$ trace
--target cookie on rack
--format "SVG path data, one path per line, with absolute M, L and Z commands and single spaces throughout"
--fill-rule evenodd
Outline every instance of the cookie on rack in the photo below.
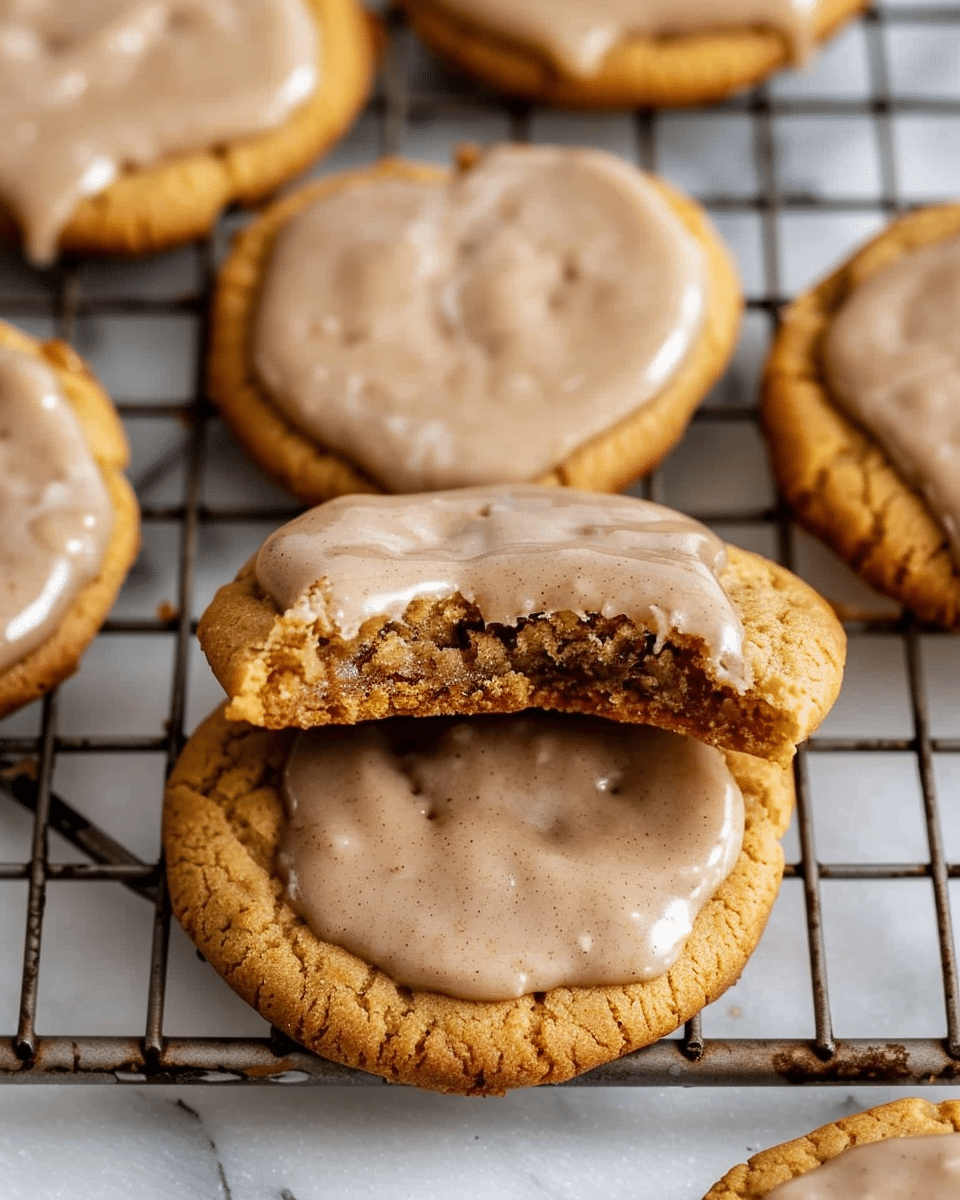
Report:
M 439 56 L 497 90 L 538 103 L 584 108 L 653 106 L 666 107 L 708 104 L 756 83 L 782 67 L 804 61 L 816 43 L 824 41 L 866 7 L 865 0 L 822 0 L 776 5 L 765 0 L 721 6 L 678 0 L 632 3 L 616 0 L 566 0 L 561 4 L 538 0 L 519 5 L 507 0 L 401 0 L 415 31 Z
M 0 612 L 4 625 L 0 646 L 0 716 L 45 694 L 77 669 L 81 655 L 104 621 L 139 547 L 139 512 L 135 496 L 124 475 L 129 453 L 122 425 L 113 405 L 80 357 L 61 341 L 40 343 L 10 325 L 0 322 L 0 529 L 0 555 L 4 568 L 4 592 Z
M 61 5 L 19 13 L 0 52 L 0 106 L 19 133 L 0 142 L 0 231 L 21 235 L 27 255 L 37 264 L 50 263 L 59 251 L 135 255 L 164 249 L 206 234 L 228 203 L 257 203 L 310 164 L 348 128 L 369 92 L 374 56 L 371 25 L 356 0 L 230 0 L 218 6 L 209 0 L 174 0 L 153 9 L 102 1 L 79 10 Z
M 724 759 L 743 797 L 743 841 L 730 873 L 700 910 L 679 955 L 665 973 L 636 982 L 586 986 L 556 985 L 497 1000 L 464 999 L 440 991 L 396 982 L 388 971 L 316 934 L 293 905 L 282 869 L 286 824 L 283 777 L 293 738 L 292 731 L 270 731 L 227 720 L 218 710 L 192 736 L 169 781 L 164 808 L 164 843 L 173 912 L 214 968 L 261 1015 L 300 1044 L 330 1059 L 400 1082 L 444 1092 L 500 1094 L 510 1088 L 560 1082 L 652 1042 L 674 1030 L 736 981 L 760 936 L 777 893 L 783 868 L 778 838 L 789 821 L 793 798 L 791 775 L 783 767 L 729 752 Z M 514 870 L 522 893 L 526 871 L 509 845 L 484 855 L 485 872 Z M 398 946 L 392 922 L 401 905 L 393 903 L 381 910 L 376 929 Z M 400 878 L 405 868 L 395 863 L 386 874 Z M 547 848 L 551 862 L 559 856 L 556 844 Z M 419 719 L 412 724 L 425 730 L 431 722 Z M 371 727 L 355 726 L 348 733 L 366 732 Z
M 729 255 L 698 204 L 605 152 L 578 148 L 502 146 L 463 154 L 455 172 L 398 160 L 323 180 L 281 200 L 239 235 L 219 277 L 214 306 L 209 378 L 211 395 L 246 452 L 306 504 L 346 493 L 420 491 L 486 483 L 545 481 L 594 490 L 618 490 L 658 463 L 680 437 L 693 411 L 725 368 L 735 344 L 743 301 Z
M 669 509 L 633 498 L 526 485 L 395 496 L 342 496 L 279 529 L 236 583 L 221 590 L 200 624 L 202 644 L 233 699 L 196 731 L 171 777 L 165 804 L 164 834 L 173 910 L 209 960 L 258 1011 L 300 1043 L 336 1061 L 442 1092 L 487 1092 L 562 1080 L 665 1036 L 735 981 L 760 936 L 782 877 L 780 838 L 791 817 L 793 742 L 821 720 L 839 688 L 845 639 L 833 614 L 806 585 L 773 564 L 728 548 L 705 527 Z
M 765 371 L 761 414 L 777 481 L 801 524 L 826 542 L 868 582 L 929 622 L 960 629 L 960 422 L 955 415 L 960 397 L 960 357 L 954 348 L 954 314 L 960 311 L 960 204 L 922 209 L 900 218 L 821 283 L 797 299 L 786 312 Z
M 702 526 L 666 508 L 631 498 L 528 485 L 509 488 L 480 488 L 406 496 L 343 497 L 314 509 L 276 532 L 233 582 L 222 587 L 200 621 L 199 638 L 213 670 L 231 698 L 227 716 L 272 728 L 347 723 L 390 716 L 512 712 L 535 706 L 660 725 L 721 747 L 786 762 L 827 713 L 840 687 L 845 646 L 843 631 L 829 608 L 808 586 L 774 562 L 724 544 Z M 706 591 L 694 610 L 683 598 L 692 586 Z
M 761 1200 L 767 1196 L 792 1200 L 824 1200 L 831 1196 L 887 1195 L 877 1188 L 886 1182 L 890 1196 L 908 1195 L 903 1186 L 913 1177 L 915 1189 L 909 1195 L 939 1196 L 954 1195 L 960 1182 L 960 1142 L 952 1139 L 960 1130 L 960 1101 L 950 1100 L 937 1104 L 918 1098 L 907 1098 L 867 1110 L 822 1127 L 801 1138 L 758 1153 L 735 1168 L 713 1187 L 703 1200 Z M 921 1171 L 928 1171 L 926 1190 L 918 1186 Z M 892 1144 L 899 1139 L 909 1139 L 902 1144 Z M 876 1148 L 876 1155 L 865 1147 Z

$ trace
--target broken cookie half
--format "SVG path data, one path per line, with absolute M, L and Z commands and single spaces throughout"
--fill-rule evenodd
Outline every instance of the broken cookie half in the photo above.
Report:
M 568 1078 L 667 1035 L 735 982 L 762 932 L 783 873 L 779 837 L 789 823 L 794 792 L 786 765 L 795 745 L 824 716 L 840 683 L 844 634 L 823 602 L 790 574 L 751 555 L 730 551 L 704 527 L 672 511 L 628 498 L 523 487 L 334 501 L 279 530 L 235 583 L 222 590 L 201 623 L 203 644 L 232 699 L 196 731 L 169 781 L 164 839 L 174 911 L 210 962 L 265 1017 L 304 1046 L 349 1065 L 438 1091 L 489 1092 Z
M 528 485 L 401 496 L 346 496 L 311 510 L 274 534 L 234 581 L 221 589 L 200 622 L 199 636 L 212 668 L 230 697 L 226 716 L 271 728 L 340 724 L 387 717 L 515 712 L 531 707 L 580 712 L 687 733 L 707 743 L 784 762 L 822 720 L 839 690 L 845 647 L 843 632 L 826 603 L 802 581 L 767 559 L 725 545 L 702 525 L 670 509 L 634 498 Z

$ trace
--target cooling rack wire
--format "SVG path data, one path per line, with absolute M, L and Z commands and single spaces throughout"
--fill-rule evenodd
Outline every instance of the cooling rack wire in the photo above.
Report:
M 321 172 L 398 152 L 445 161 L 460 140 L 578 141 L 615 150 L 685 186 L 707 207 L 739 258 L 748 297 L 744 339 L 731 371 L 698 414 L 681 448 L 638 487 L 640 494 L 684 507 L 734 541 L 773 555 L 845 604 L 852 674 L 835 716 L 796 759 L 797 815 L 773 926 L 738 987 L 674 1037 L 573 1081 L 572 1085 L 616 1085 L 944 1082 L 960 1070 L 960 1032 L 950 881 L 960 878 L 960 822 L 949 808 L 960 788 L 960 657 L 956 639 L 921 627 L 868 594 L 791 525 L 770 484 L 757 433 L 756 375 L 781 305 L 798 289 L 892 215 L 914 204 L 960 193 L 949 167 L 960 148 L 960 7 L 877 6 L 827 50 L 810 74 L 765 85 L 728 103 L 690 113 L 554 114 L 494 99 L 436 65 L 394 14 L 378 90 L 355 130 Z M 240 459 L 204 399 L 203 366 L 209 288 L 228 237 L 248 216 L 233 212 L 205 242 L 143 264 L 67 262 L 51 272 L 29 272 L 12 252 L 0 258 L 0 315 L 40 335 L 64 338 L 88 356 L 115 395 L 130 434 L 144 524 L 145 554 L 74 682 L 0 725 L 0 894 L 3 898 L 0 1075 L 3 1080 L 366 1083 L 381 1081 L 311 1056 L 274 1031 L 246 1024 L 243 1035 L 173 1032 L 191 1007 L 190 988 L 216 1011 L 223 986 L 175 942 L 172 971 L 170 909 L 156 843 L 162 782 L 192 726 L 218 698 L 192 644 L 197 616 L 218 581 L 230 577 L 265 534 L 296 510 Z M 85 949 L 83 920 L 96 921 L 120 901 L 120 914 L 140 909 L 116 935 L 116 953 Z M 140 1018 L 111 1026 L 118 988 L 136 996 Z M 732 1036 L 745 1006 L 753 1011 L 752 1036 Z M 827 979 L 840 982 L 840 1037 Z M 89 912 L 75 890 L 79 886 L 99 899 Z M 55 894 L 54 932 L 45 913 Z

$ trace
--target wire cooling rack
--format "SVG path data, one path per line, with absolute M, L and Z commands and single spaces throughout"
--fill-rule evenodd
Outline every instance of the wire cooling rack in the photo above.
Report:
M 590 1073 L 572 1084 L 934 1083 L 960 1073 L 960 1018 L 949 881 L 960 877 L 960 827 L 941 798 L 960 791 L 959 640 L 918 627 L 863 590 L 792 527 L 776 499 L 757 443 L 756 374 L 780 306 L 800 287 L 904 206 L 960 192 L 950 173 L 960 142 L 960 7 L 876 7 L 826 51 L 809 76 L 778 79 L 726 104 L 693 113 L 552 114 L 493 98 L 433 63 L 394 14 L 378 91 L 353 134 L 320 171 L 396 152 L 445 160 L 457 141 L 502 139 L 592 141 L 685 185 L 706 206 L 738 254 L 749 300 L 744 340 L 730 373 L 700 412 L 678 452 L 639 486 L 643 494 L 686 508 L 734 540 L 774 555 L 847 605 L 852 678 L 838 713 L 796 759 L 797 821 L 787 843 L 789 865 L 769 932 L 739 985 L 676 1036 Z M 117 399 L 132 439 L 145 533 L 145 555 L 74 682 L 0 726 L 1 846 L 24 848 L 0 865 L 5 911 L 20 933 L 3 940 L 13 1027 L 0 1040 L 0 1079 L 86 1081 L 377 1083 L 377 1079 L 318 1059 L 264 1026 L 263 1037 L 173 1033 L 169 903 L 155 839 L 136 854 L 116 832 L 135 807 L 150 828 L 158 826 L 162 783 L 193 725 L 216 697 L 193 648 L 194 620 L 212 591 L 294 507 L 238 457 L 205 403 L 203 369 L 208 295 L 226 236 L 247 217 L 232 212 L 207 242 L 145 264 L 65 263 L 53 272 L 31 273 L 12 252 L 0 261 L 0 314 L 39 334 L 61 336 L 89 356 Z M 46 901 L 80 884 L 134 893 L 151 919 L 122 917 L 114 935 L 107 906 L 93 919 L 126 950 L 131 922 L 145 969 L 146 1011 L 118 1032 L 94 1018 L 113 990 L 130 986 L 121 957 L 109 955 L 86 971 L 68 933 L 51 937 Z M 195 962 L 183 1011 L 221 985 Z M 37 1021 L 46 979 L 63 1002 L 46 1006 L 60 1027 L 41 1036 Z M 842 1036 L 837 1036 L 827 977 L 840 988 Z M 753 1013 L 753 1036 L 732 1036 L 745 1007 Z M 127 711 L 145 707 L 143 726 L 128 724 Z M 102 804 L 107 776 L 120 805 Z M 821 835 L 841 853 L 818 855 Z M 60 905 L 83 907 L 74 892 Z

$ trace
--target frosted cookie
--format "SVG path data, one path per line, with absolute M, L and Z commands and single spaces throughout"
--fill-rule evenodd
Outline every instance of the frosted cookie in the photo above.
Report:
M 538 0 L 518 5 L 506 0 L 401 0 L 415 31 L 435 52 L 469 74 L 501 91 L 537 102 L 569 107 L 685 106 L 710 103 L 757 82 L 783 66 L 803 61 L 815 44 L 833 35 L 846 21 L 866 7 L 865 0 L 740 0 L 722 5 L 684 0 Z
M 4 114 L 4 131 L 0 138 L 0 228 L 20 232 L 27 255 L 36 264 L 50 263 L 59 252 L 139 254 L 159 250 L 205 234 L 228 202 L 253 204 L 303 169 L 348 127 L 368 92 L 373 54 L 366 16 L 355 0 L 169 0 L 147 6 L 127 0 L 89 0 L 80 6 L 45 0 L 28 7 L 8 3 L 0 8 L 0 109 Z
M 502 482 L 551 482 L 595 490 L 617 490 L 656 464 L 679 438 L 696 406 L 722 372 L 736 343 L 742 301 L 729 256 L 698 205 L 612 155 L 588 149 L 505 146 L 465 156 L 456 172 L 394 160 L 315 184 L 280 201 L 240 234 L 220 276 L 215 298 L 209 380 L 212 397 L 248 454 L 307 504 L 349 492 L 419 491 Z
M 447 1092 L 490 1093 L 541 1083 L 557 1083 L 666 1035 L 735 981 L 761 934 L 783 871 L 779 841 L 793 805 L 789 772 L 754 758 L 699 748 L 721 772 L 732 771 L 735 810 L 742 792 L 743 819 L 718 853 L 733 858 L 732 870 L 682 930 L 689 908 L 682 902 L 640 941 L 667 942 L 667 970 L 646 978 L 648 951 L 640 946 L 641 966 L 620 964 L 621 980 L 592 985 L 551 982 L 573 966 L 603 975 L 588 952 L 605 956 L 606 925 L 616 926 L 646 880 L 643 854 L 611 813 L 634 804 L 630 768 L 612 778 L 605 752 L 621 765 L 632 737 L 683 741 L 672 735 L 559 715 L 439 722 L 388 722 L 300 734 L 310 744 L 299 754 L 292 735 L 230 722 L 218 711 L 192 736 L 169 782 L 164 811 L 164 839 L 173 910 L 205 956 L 239 994 L 292 1039 L 320 1054 L 396 1081 Z M 331 882 L 350 893 L 349 913 L 333 914 L 338 939 L 357 909 L 379 909 L 366 953 L 314 933 L 309 863 L 302 859 L 284 814 L 284 765 L 288 802 L 291 788 L 308 850 L 328 836 L 313 824 L 308 791 L 318 781 L 327 796 L 344 790 L 348 813 L 332 815 L 346 879 Z M 606 835 L 619 839 L 613 855 L 637 860 L 617 901 L 565 878 L 567 869 L 597 870 L 609 886 Z M 408 936 L 414 944 L 428 934 L 438 948 L 425 977 L 392 954 Z M 488 822 L 479 830 L 458 828 L 451 812 L 464 799 L 455 782 L 468 783 L 468 810 L 481 806 Z M 450 929 L 464 905 L 481 908 L 489 917 L 460 941 Z M 662 794 L 649 798 L 672 834 L 688 819 L 683 801 L 664 806 Z M 491 766 L 506 765 L 514 796 L 495 786 L 495 804 L 478 782 Z M 573 762 L 559 757 L 553 740 L 564 722 L 574 722 Z M 479 763 L 470 753 L 492 730 L 507 734 Z M 389 839 L 394 821 L 402 827 L 402 845 L 376 849 L 378 827 Z M 358 831 L 352 815 L 359 804 L 367 807 L 368 828 Z M 522 725 L 534 721 L 533 746 L 521 747 Z M 487 994 L 492 987 L 495 999 L 463 998 L 456 990 Z M 350 752 L 358 743 L 366 749 L 356 770 Z M 474 868 L 453 875 L 465 851 Z M 422 920 L 406 921 L 419 895 Z M 530 911 L 540 899 L 548 906 L 545 920 Z M 385 820 L 378 803 L 388 792 L 392 806 Z M 436 842 L 432 855 L 420 853 L 429 836 Z M 355 795 L 357 774 L 371 785 Z M 514 770 L 519 764 L 531 775 L 525 784 Z M 550 920 L 558 892 L 566 898 Z M 357 946 L 354 930 L 341 936 Z
M 347 723 L 389 716 L 514 712 L 533 706 L 658 725 L 715 745 L 784 761 L 821 721 L 839 690 L 845 647 L 843 631 L 825 602 L 793 575 L 765 559 L 725 545 L 702 525 L 663 507 L 636 499 L 528 485 L 390 497 L 345 496 L 310 511 L 273 534 L 234 582 L 220 589 L 197 630 L 211 666 L 231 698 L 227 716 L 274 728 Z
M 955 628 L 960 626 L 960 444 L 960 363 L 953 332 L 960 307 L 960 205 L 921 210 L 903 217 L 787 310 L 764 376 L 762 415 L 778 483 L 801 523 L 826 542 L 866 580 L 927 620 Z
M 39 343 L 0 321 L 0 554 L 4 583 L 0 606 L 0 716 L 49 691 L 77 669 L 81 655 L 103 622 L 138 550 L 139 512 L 133 493 L 122 472 L 128 458 L 126 439 L 116 411 L 81 359 L 62 342 Z
M 704 1200 L 759 1200 L 768 1196 L 777 1200 L 832 1200 L 836 1197 L 870 1196 L 871 1200 L 923 1200 L 960 1194 L 960 1139 L 953 1136 L 960 1131 L 960 1102 L 952 1100 L 936 1104 L 912 1097 L 873 1108 L 819 1128 L 805 1137 L 762 1151 L 732 1170 L 710 1190 Z

